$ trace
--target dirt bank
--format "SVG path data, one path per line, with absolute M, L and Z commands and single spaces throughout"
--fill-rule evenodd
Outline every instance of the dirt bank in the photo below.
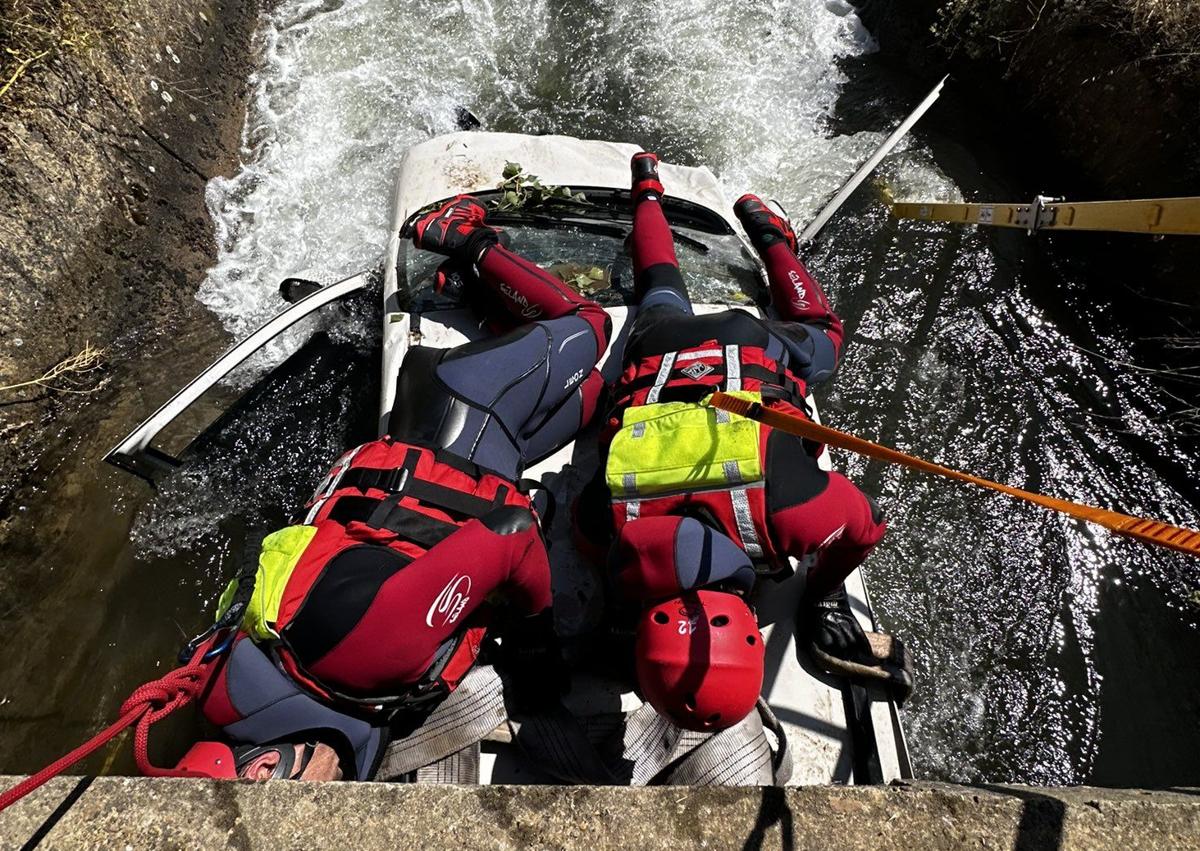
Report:
M 0 0 L 0 48 L 8 48 L 0 86 L 12 82 L 0 98 L 0 386 L 32 380 L 89 343 L 104 350 L 103 368 L 49 382 L 0 391 L 0 549 L 7 567 L 17 572 L 26 561 L 20 555 L 56 526 L 33 516 L 53 491 L 70 486 L 71 465 L 59 463 L 67 455 L 85 453 L 90 464 L 129 418 L 113 416 L 114 400 L 138 396 L 137 377 L 148 367 L 161 369 L 186 335 L 187 347 L 203 356 L 222 347 L 224 335 L 193 295 L 216 249 L 204 201 L 205 183 L 214 175 L 231 173 L 236 166 L 259 3 L 234 0 L 107 0 L 101 4 L 71 0 Z
M 861 17 L 879 41 L 882 54 L 925 76 L 951 72 L 957 88 L 967 93 L 990 116 L 997 141 L 1016 148 L 1048 192 L 1084 192 L 1099 197 L 1149 197 L 1200 194 L 1200 15 L 1200 4 L 1179 0 L 1102 0 L 1086 3 L 1058 0 L 1030 3 L 1019 0 L 861 0 Z

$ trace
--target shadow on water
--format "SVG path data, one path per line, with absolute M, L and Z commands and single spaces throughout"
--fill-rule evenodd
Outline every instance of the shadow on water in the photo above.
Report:
M 809 265 L 828 288 L 847 325 L 847 348 L 839 379 L 820 403 L 833 425 L 981 475 L 1081 501 L 1194 525 L 1200 500 L 1194 438 L 1173 428 L 1164 384 L 1135 365 L 1156 362 L 1152 339 L 1165 323 L 1161 301 L 1145 295 L 1160 267 L 1177 270 L 1166 285 L 1178 287 L 1177 244 L 1132 236 L 1060 233 L 1029 238 L 1022 232 L 891 221 L 869 184 L 853 196 L 810 254 Z M 1185 557 L 1133 545 L 966 489 L 843 455 L 837 462 L 884 503 L 892 528 L 866 569 L 881 620 L 916 646 L 919 686 L 905 713 L 918 775 L 958 780 L 1010 779 L 1028 782 L 1164 785 L 1196 782 L 1200 734 L 1192 721 L 1200 705 L 1200 672 L 1188 662 L 1200 648 L 1193 564 Z M 1035 192 L 1016 157 L 979 129 L 992 125 L 951 81 L 938 104 L 878 173 L 902 200 L 1026 200 Z M 933 83 L 904 77 L 869 56 L 839 63 L 848 77 L 829 125 L 832 132 L 853 133 L 894 125 Z
M 374 435 L 379 388 L 378 349 L 318 332 L 274 373 L 256 382 L 185 456 L 187 464 L 163 481 L 148 501 L 143 483 L 128 484 L 112 472 L 121 489 L 138 488 L 140 499 L 114 499 L 110 490 L 97 489 L 97 505 L 84 504 L 62 516 L 64 530 L 57 548 L 38 554 L 50 567 L 41 580 L 45 591 L 26 599 L 9 629 L 10 645 L 23 647 L 23 666 L 0 669 L 0 731 L 0 762 L 10 774 L 35 770 L 115 717 L 116 709 L 134 687 L 162 673 L 161 664 L 173 658 L 186 639 L 202 629 L 241 555 L 243 540 L 251 533 L 277 528 L 305 500 L 331 460 L 347 446 Z M 154 733 L 157 750 L 174 751 L 174 734 L 187 735 L 185 722 Z M 132 758 L 124 751 L 105 771 L 133 772 Z M 182 385 L 190 376 L 167 373 L 162 379 Z M 76 770 L 100 769 L 100 755 Z M 31 689 L 28 672 L 40 671 Z M 53 569 L 71 563 L 74 571 Z

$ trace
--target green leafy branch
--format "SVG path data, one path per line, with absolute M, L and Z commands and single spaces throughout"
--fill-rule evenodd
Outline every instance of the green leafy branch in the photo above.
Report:
M 541 206 L 557 201 L 564 201 L 584 204 L 588 203 L 584 193 L 573 193 L 569 187 L 555 185 L 543 184 L 538 176 L 526 172 L 520 164 L 507 161 L 502 174 L 502 180 L 497 186 L 502 192 L 492 204 L 491 209 L 496 212 L 506 212 Z
M 591 296 L 600 291 L 609 289 L 612 285 L 611 274 L 611 267 L 604 268 L 592 265 L 588 265 L 569 262 L 562 262 L 549 265 L 548 270 L 573 289 L 585 296 Z

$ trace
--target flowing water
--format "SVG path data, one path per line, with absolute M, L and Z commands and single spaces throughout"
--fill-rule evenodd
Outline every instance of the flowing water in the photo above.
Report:
M 777 197 L 803 222 L 920 95 L 870 64 L 871 39 L 841 0 L 635 2 L 435 0 L 400 5 L 379 0 L 282 0 L 262 23 L 263 64 L 255 76 L 241 171 L 208 187 L 220 257 L 197 295 L 238 338 L 282 306 L 275 287 L 283 275 L 305 267 L 326 275 L 361 268 L 383 251 L 393 168 L 408 145 L 454 128 L 456 107 L 468 106 L 488 129 L 633 141 L 677 163 L 709 165 L 733 198 L 745 190 Z M 877 612 L 916 652 L 918 686 L 904 713 L 916 770 L 923 777 L 963 780 L 1168 785 L 1200 782 L 1199 683 L 1195 668 L 1199 593 L 1193 564 L 1007 500 L 843 456 L 836 461 L 884 504 L 892 529 L 866 568 Z M 1196 526 L 1195 463 L 1161 419 L 1162 405 L 1147 375 L 1115 365 L 1137 358 L 1118 305 L 1097 287 L 1106 270 L 1019 235 L 890 223 L 867 189 L 833 222 L 810 261 L 851 331 L 843 369 L 820 403 L 832 424 L 1005 482 Z M 0 714 L 10 732 L 0 749 L 6 770 L 30 770 L 96 725 L 184 634 L 196 631 L 238 558 L 248 528 L 282 522 L 342 445 L 369 435 L 376 390 L 369 304 L 358 304 L 288 362 L 286 374 L 261 385 L 197 452 L 198 463 L 149 500 L 110 478 L 99 478 L 78 514 L 110 529 L 95 540 L 65 545 L 62 554 L 82 553 L 93 582 L 66 584 L 65 609 L 87 611 L 66 625 L 60 608 L 41 607 L 23 623 L 29 671 L 50 667 L 40 712 L 21 693 L 22 665 L 4 672 Z M 993 184 L 958 147 L 919 135 L 881 169 L 898 196 L 950 200 Z M 310 327 L 256 361 L 241 383 L 247 385 L 299 347 Z M 183 375 L 172 373 L 146 395 L 161 399 Z M 136 510 L 131 545 L 123 534 Z

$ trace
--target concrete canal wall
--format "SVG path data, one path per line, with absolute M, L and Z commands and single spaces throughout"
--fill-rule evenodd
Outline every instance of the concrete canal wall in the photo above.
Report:
M 921 782 L 890 787 L 714 788 L 480 787 L 339 783 L 246 783 L 110 777 L 95 779 L 59 778 L 0 815 L 0 846 L 16 849 L 36 838 L 38 848 L 79 849 L 336 849 L 587 849 L 788 848 L 886 851 L 890 849 L 1185 849 L 1200 848 L 1200 790 L 1156 791 L 1010 786 L 969 787 Z M 17 778 L 2 778 L 6 788 Z

